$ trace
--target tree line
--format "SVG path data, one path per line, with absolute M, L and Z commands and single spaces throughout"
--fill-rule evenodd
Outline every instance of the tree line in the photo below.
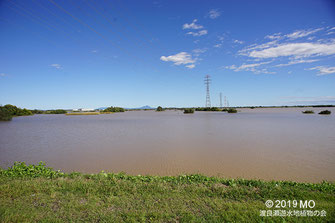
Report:
M 22 116 L 28 116 L 36 114 L 63 114 L 67 113 L 67 111 L 62 109 L 50 110 L 45 110 L 47 111 L 41 110 L 36 110 L 38 109 L 31 110 L 24 108 L 23 109 L 16 106 L 15 105 L 7 104 L 8 105 L 0 106 L 0 121 L 8 121 L 12 120 L 13 117 Z

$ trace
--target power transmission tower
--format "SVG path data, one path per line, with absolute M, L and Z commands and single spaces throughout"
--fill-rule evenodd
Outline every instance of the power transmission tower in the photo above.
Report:
M 227 107 L 227 98 L 228 97 L 224 96 L 224 106 Z
M 222 93 L 220 91 L 220 108 L 222 108 Z
M 209 86 L 211 82 L 210 76 L 208 75 L 205 76 L 206 93 L 206 107 L 211 107 L 210 95 Z

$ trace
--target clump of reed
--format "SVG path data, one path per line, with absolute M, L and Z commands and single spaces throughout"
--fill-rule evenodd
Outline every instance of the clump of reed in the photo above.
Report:
M 307 111 L 302 111 L 303 114 L 314 114 L 314 111 L 312 110 L 305 110 Z
M 324 110 L 320 112 L 317 114 L 323 115 L 327 115 L 331 114 L 331 111 L 327 110 Z
M 98 115 L 101 113 L 99 112 L 74 112 L 70 113 L 66 113 L 66 115 Z

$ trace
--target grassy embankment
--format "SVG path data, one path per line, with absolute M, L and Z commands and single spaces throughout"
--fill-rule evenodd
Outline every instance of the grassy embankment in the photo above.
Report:
M 73 112 L 69 113 L 66 113 L 66 115 L 98 115 L 101 113 L 99 112 Z
M 198 175 L 189 175 L 160 177 L 156 176 L 131 176 L 120 173 L 116 174 L 102 172 L 98 174 L 64 173 L 58 172 L 46 167 L 41 163 L 35 166 L 28 166 L 22 163 L 18 163 L 11 168 L 0 171 L 0 216 L 1 222 L 134 222 L 284 222 L 335 222 L 335 184 L 326 182 L 317 184 L 276 181 L 267 182 L 263 181 L 238 179 L 238 180 L 209 177 Z M 315 200 L 315 209 L 303 209 L 307 210 L 324 210 L 328 213 L 325 217 L 260 217 L 260 210 L 276 210 L 265 208 L 264 201 L 269 200 Z M 281 210 L 302 210 L 297 208 L 281 208 Z

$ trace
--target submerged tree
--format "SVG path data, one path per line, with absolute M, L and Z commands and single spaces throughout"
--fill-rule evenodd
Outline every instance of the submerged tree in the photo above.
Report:
M 184 114 L 190 114 L 194 113 L 194 109 L 192 108 L 185 108 L 184 110 Z
M 331 114 L 331 111 L 327 110 L 324 110 L 318 113 L 319 114 L 323 115 L 327 115 Z
M 20 116 L 24 116 L 33 115 L 33 113 L 29 110 L 24 108 L 24 109 L 19 108 L 13 105 L 8 104 L 4 106 L 0 106 L 0 120 L 3 121 L 9 121 L 13 118 L 11 117 Z
M 163 108 L 160 106 L 158 106 L 156 110 L 156 111 L 160 112 L 158 111 L 163 111 Z
M 116 107 L 110 106 L 112 107 L 109 107 L 103 110 L 102 112 L 124 112 L 125 110 L 125 109 L 120 107 Z

